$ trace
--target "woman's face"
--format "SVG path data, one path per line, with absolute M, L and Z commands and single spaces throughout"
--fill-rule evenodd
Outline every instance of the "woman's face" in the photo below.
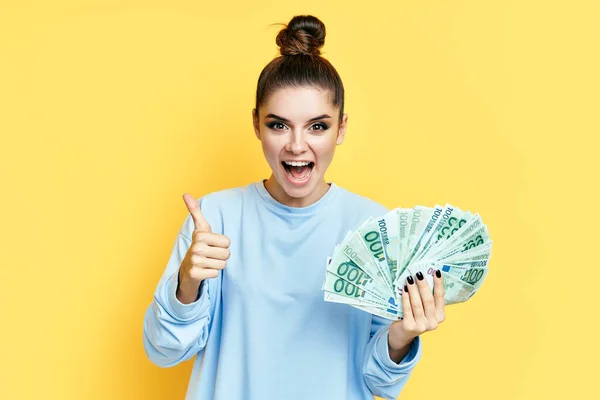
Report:
M 258 114 L 253 109 L 253 120 L 256 136 L 261 142 L 265 157 L 273 172 L 265 185 L 270 194 L 280 203 L 295 207 L 305 207 L 315 202 L 322 197 L 329 188 L 324 177 L 325 173 L 333 158 L 336 146 L 342 143 L 347 125 L 347 113 L 339 124 L 339 108 L 332 105 L 330 92 L 313 87 L 291 87 L 278 90 L 270 95 L 266 102 L 261 106 Z

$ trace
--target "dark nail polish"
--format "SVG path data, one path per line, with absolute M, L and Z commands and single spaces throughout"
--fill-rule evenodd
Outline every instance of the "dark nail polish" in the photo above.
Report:
M 408 293 L 408 288 L 406 284 L 404 287 L 404 291 Z
M 412 285 L 414 282 L 413 278 L 411 277 L 413 276 L 408 276 L 407 278 L 408 284 Z
M 441 272 L 438 268 L 435 273 L 438 278 L 441 278 Z
M 417 272 L 416 276 L 420 281 L 423 280 L 424 277 L 422 273 L 420 271 L 418 272 Z

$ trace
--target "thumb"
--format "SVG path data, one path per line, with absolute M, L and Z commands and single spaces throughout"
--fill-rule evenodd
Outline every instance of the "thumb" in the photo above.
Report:
M 210 225 L 203 215 L 199 206 L 197 202 L 193 196 L 187 193 L 183 194 L 183 199 L 189 212 L 194 220 L 195 230 L 199 230 L 203 232 L 213 232 Z

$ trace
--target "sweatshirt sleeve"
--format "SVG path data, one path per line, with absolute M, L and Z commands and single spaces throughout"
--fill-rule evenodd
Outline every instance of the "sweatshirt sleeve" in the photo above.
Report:
M 390 359 L 388 347 L 388 332 L 391 321 L 373 314 L 371 328 L 371 336 L 370 340 L 367 344 L 363 369 L 364 378 L 368 387 L 374 395 L 387 399 L 396 399 L 407 381 L 411 373 L 421 356 L 421 341 L 419 336 L 414 339 L 409 351 L 402 361 L 398 364 Z
M 176 239 L 165 270 L 155 290 L 152 302 L 146 310 L 143 326 L 143 342 L 145 351 L 149 359 L 155 364 L 161 367 L 170 367 L 190 359 L 205 347 L 208 337 L 216 293 L 220 285 L 221 273 L 217 278 L 204 280 L 200 286 L 197 300 L 189 304 L 183 304 L 176 298 L 176 291 L 178 284 L 179 267 L 191 244 L 190 236 L 194 228 L 192 217 L 188 215 Z

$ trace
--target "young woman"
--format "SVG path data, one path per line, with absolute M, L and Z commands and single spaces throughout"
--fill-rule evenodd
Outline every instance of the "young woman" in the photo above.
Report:
M 421 354 L 420 333 L 435 329 L 444 318 L 443 286 L 440 273 L 434 278 L 434 295 L 422 275 L 407 280 L 402 296 L 404 319 L 393 322 L 344 304 L 325 302 L 322 290 L 327 258 L 349 230 L 354 230 L 369 217 L 382 215 L 389 211 L 386 207 L 325 180 L 324 175 L 333 158 L 336 147 L 342 143 L 347 125 L 347 115 L 343 113 L 344 89 L 336 69 L 319 54 L 325 38 L 325 25 L 314 16 L 295 16 L 276 38 L 282 54 L 266 66 L 259 77 L 253 119 L 254 129 L 272 173 L 269 178 L 241 187 L 210 193 L 197 200 L 189 194 L 182 196 L 189 212 L 178 235 L 171 256 L 144 319 L 144 347 L 151 361 L 162 367 L 169 367 L 196 356 L 186 398 L 207 400 L 322 399 L 333 400 L 372 399 L 374 394 L 391 400 L 398 396 Z

